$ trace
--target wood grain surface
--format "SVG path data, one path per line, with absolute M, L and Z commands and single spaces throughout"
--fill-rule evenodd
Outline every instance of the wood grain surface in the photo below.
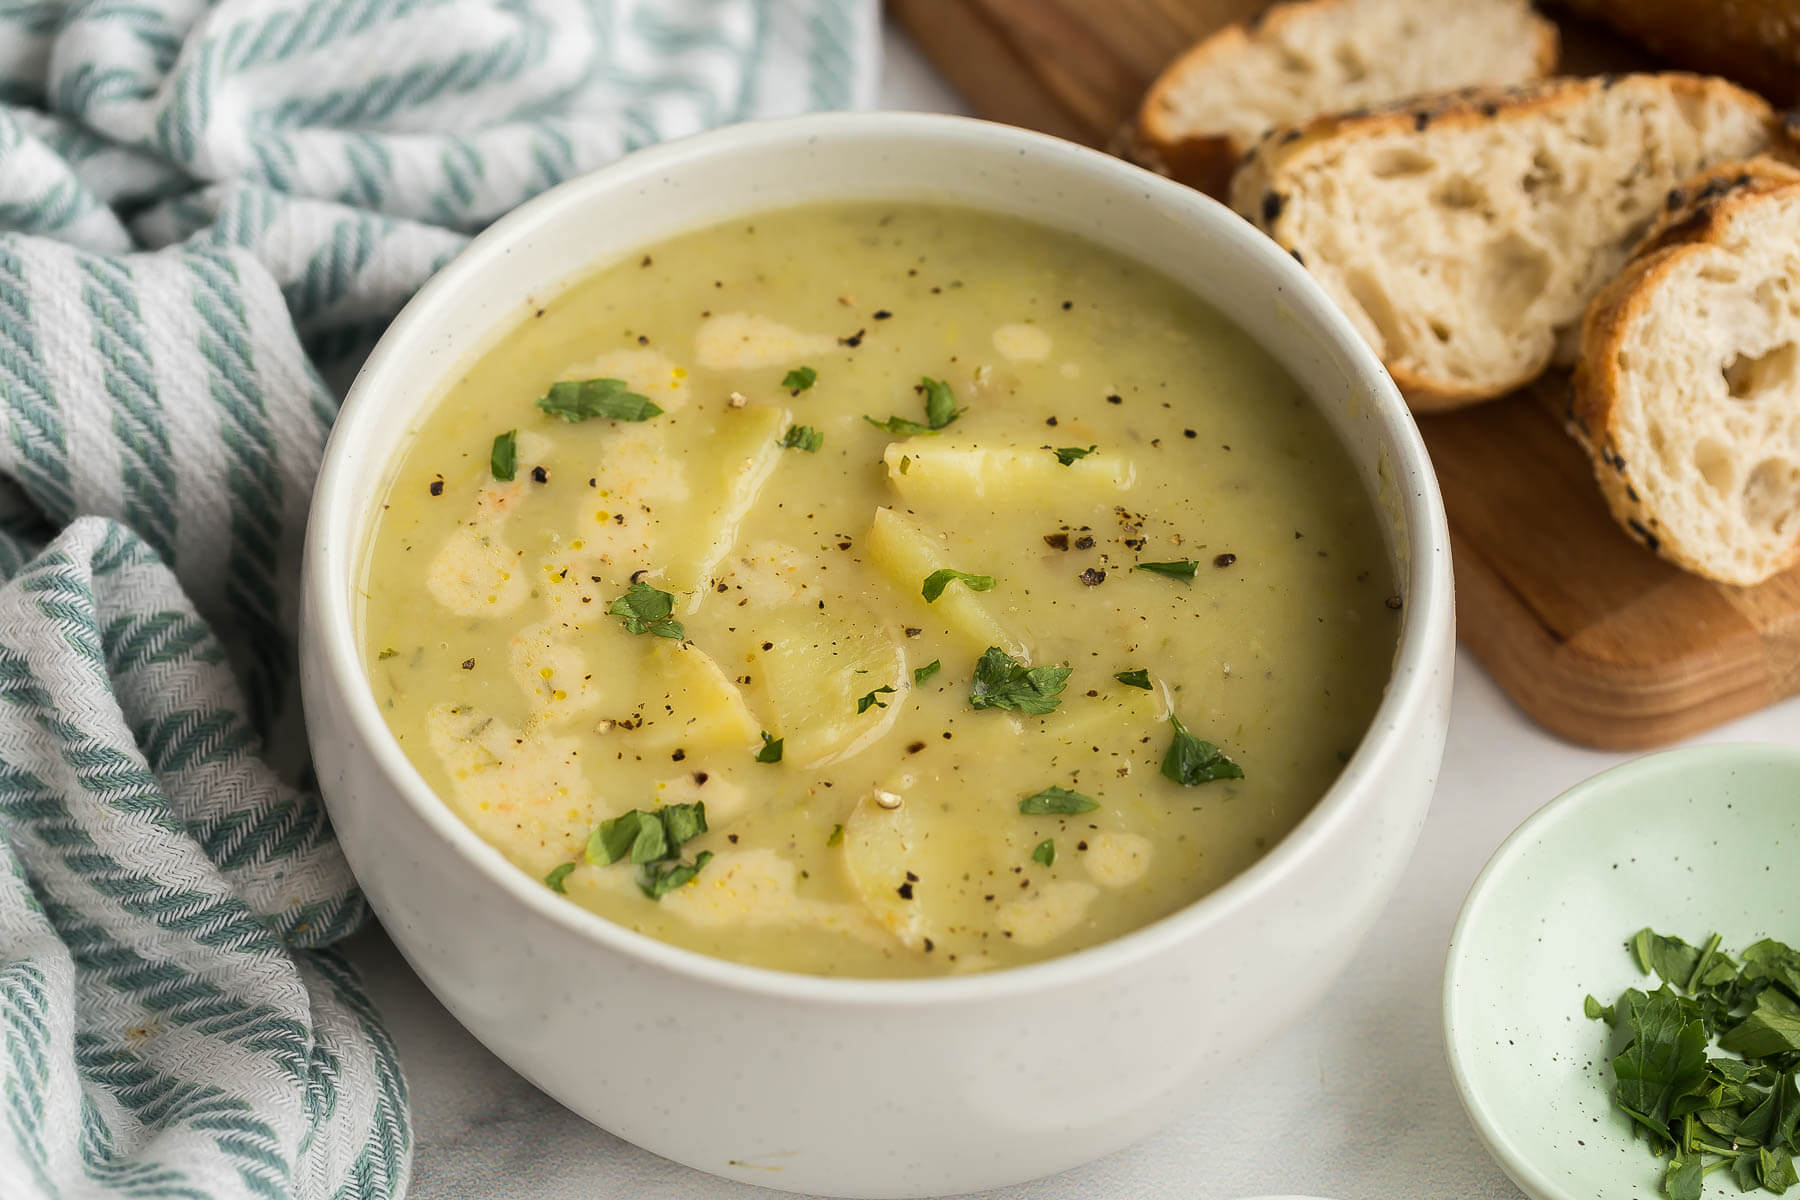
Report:
M 1550 730 L 1575 741 L 1612 750 L 1659 746 L 1800 692 L 1800 569 L 1748 590 L 1714 584 L 1667 565 L 1623 534 L 1608 515 L 1585 456 L 1560 427 L 1567 380 L 1555 376 L 1520 394 L 1472 409 L 1421 419 L 1420 426 L 1438 472 L 1452 532 L 1460 637 L 1522 708 Z M 983 115 L 1100 147 L 1112 142 L 1161 66 L 1200 37 L 1263 10 L 1266 0 L 890 0 L 890 9 L 954 86 Z M 1563 70 L 1570 73 L 1655 68 L 1658 61 L 1608 32 L 1558 13 L 1564 41 Z

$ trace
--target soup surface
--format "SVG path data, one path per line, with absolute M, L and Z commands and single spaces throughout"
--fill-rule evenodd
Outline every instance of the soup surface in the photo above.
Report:
M 785 970 L 853 976 L 925 976 L 1013 966 L 1091 946 L 1169 914 L 1230 880 L 1297 824 L 1329 785 L 1368 724 L 1388 675 L 1399 619 L 1373 505 L 1324 421 L 1284 372 L 1225 319 L 1155 272 L 1075 237 L 1009 218 L 927 205 L 848 205 L 781 211 L 689 234 L 594 273 L 527 314 L 429 412 L 401 461 L 372 541 L 364 616 L 369 678 L 394 734 L 425 779 L 475 832 L 536 879 L 625 927 L 708 954 Z

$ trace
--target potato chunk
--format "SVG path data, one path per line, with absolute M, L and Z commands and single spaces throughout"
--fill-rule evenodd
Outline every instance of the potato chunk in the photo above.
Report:
M 797 871 L 793 862 L 768 849 L 720 849 L 691 884 L 669 891 L 660 902 L 666 911 L 697 926 L 754 928 L 776 926 L 804 926 L 836 933 L 847 933 L 873 942 L 882 936 L 866 913 L 857 905 L 800 897 L 797 892 Z
M 1001 929 L 1020 945 L 1035 947 L 1044 945 L 1070 933 L 1086 919 L 1087 911 L 1100 890 L 1094 884 L 1080 881 L 1051 881 L 1026 897 L 1002 905 L 997 914 Z
M 742 369 L 794 365 L 805 357 L 840 353 L 842 347 L 835 336 L 808 334 L 766 317 L 744 313 L 724 313 L 705 319 L 695 337 L 696 358 L 707 369 Z
M 719 748 L 747 748 L 759 743 L 760 724 L 751 712 L 740 689 L 708 654 L 693 645 L 657 638 L 648 642 L 648 659 L 640 669 L 647 690 L 642 694 L 641 727 L 620 731 L 639 752 L 685 750 L 691 754 Z
M 931 912 L 937 888 L 920 876 L 919 868 L 925 831 L 919 827 L 913 809 L 904 804 L 888 809 L 867 796 L 857 804 L 845 826 L 843 848 L 845 865 L 851 884 L 875 922 L 910 949 L 922 949 L 928 937 L 941 937 L 941 923 Z
M 476 498 L 474 514 L 454 530 L 433 557 L 426 571 L 426 589 L 436 602 L 458 616 L 499 616 L 514 610 L 526 598 L 530 582 L 517 553 L 501 536 L 507 516 L 520 499 L 520 486 L 515 483 L 493 483 L 481 489 Z
M 1129 459 L 1104 449 L 1064 466 L 1048 448 L 983 446 L 916 438 L 890 443 L 883 455 L 891 484 L 906 498 L 981 501 L 1005 498 L 1023 507 L 1069 496 L 1073 492 L 1091 498 L 1103 498 L 1132 489 L 1136 481 L 1136 469 Z
M 935 570 L 959 565 L 945 561 L 940 547 L 910 519 L 887 508 L 878 508 L 865 542 L 871 563 L 902 593 L 908 595 L 932 619 L 945 625 L 976 655 L 991 646 L 999 646 L 1017 658 L 1025 655 L 1024 645 L 999 624 L 985 595 L 955 584 L 946 589 L 935 602 L 927 604 L 921 592 L 923 581 Z
M 706 447 L 712 463 L 693 471 L 697 491 L 678 520 L 666 521 L 659 537 L 661 567 L 671 589 L 692 594 L 686 610 L 692 613 L 704 599 L 713 575 L 736 544 L 743 521 L 753 509 L 784 453 L 779 441 L 790 419 L 787 409 L 774 406 L 755 406 L 723 415 L 721 429 Z
M 761 653 L 751 671 L 785 741 L 785 761 L 809 769 L 847 758 L 872 745 L 891 728 L 906 701 L 911 683 L 903 647 L 892 631 L 812 608 L 796 606 L 771 613 L 760 629 L 773 648 Z M 859 714 L 859 700 L 873 693 L 873 697 Z

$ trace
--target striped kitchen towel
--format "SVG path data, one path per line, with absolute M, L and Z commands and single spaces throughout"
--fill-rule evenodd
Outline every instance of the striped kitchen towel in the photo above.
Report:
M 878 27 L 875 0 L 0 0 L 0 1197 L 396 1197 L 406 1189 L 410 1143 L 405 1088 L 392 1046 L 351 970 L 327 948 L 366 916 L 312 786 L 296 716 L 293 643 L 297 552 L 310 486 L 341 384 L 398 306 L 481 226 L 538 191 L 649 142 L 748 117 L 867 104 L 875 87 Z

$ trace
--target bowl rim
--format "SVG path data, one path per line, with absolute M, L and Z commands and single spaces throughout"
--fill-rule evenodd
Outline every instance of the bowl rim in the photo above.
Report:
M 1478 1090 L 1466 1050 L 1472 1032 L 1457 1019 L 1456 1002 L 1468 961 L 1467 948 L 1471 927 L 1483 918 L 1495 880 L 1584 806 L 1610 799 L 1646 778 L 1677 771 L 1706 770 L 1716 774 L 1719 768 L 1748 762 L 1787 764 L 1800 776 L 1800 745 L 1746 741 L 1734 741 L 1678 747 L 1647 754 L 1601 771 L 1568 787 L 1522 821 L 1498 846 L 1470 886 L 1449 937 L 1441 991 L 1441 1012 L 1445 1053 L 1457 1093 L 1472 1126 L 1489 1153 L 1521 1190 L 1538 1200 L 1587 1200 L 1586 1194 L 1569 1191 L 1540 1169 L 1489 1110 Z
M 1435 476 L 1417 426 L 1386 370 L 1348 320 L 1294 259 L 1235 213 L 1205 195 L 1101 152 L 1044 134 L 972 118 L 928 113 L 872 112 L 811 114 L 741 123 L 642 148 L 607 166 L 561 183 L 499 218 L 430 279 L 401 310 L 368 356 L 347 393 L 324 452 L 306 527 L 303 585 L 312 616 L 300 636 L 316 640 L 319 686 L 335 691 L 391 791 L 439 837 L 437 852 L 452 854 L 535 915 L 635 962 L 734 992 L 788 1000 L 871 1006 L 951 1004 L 999 999 L 1082 984 L 1138 963 L 1270 894 L 1300 864 L 1327 848 L 1355 809 L 1380 790 L 1382 777 L 1430 710 L 1435 673 L 1451 669 L 1440 648 L 1451 643 L 1454 618 L 1448 528 Z M 1026 965 L 961 976 L 900 979 L 813 976 L 715 958 L 634 932 L 551 892 L 470 830 L 412 766 L 382 718 L 363 666 L 349 596 L 358 565 L 349 561 L 366 513 L 353 512 L 346 498 L 355 480 L 343 465 L 343 447 L 362 425 L 375 421 L 382 381 L 417 355 L 439 310 L 453 305 L 455 293 L 486 276 L 516 243 L 554 214 L 630 188 L 633 181 L 680 171 L 696 160 L 832 139 L 933 138 L 950 151 L 1001 158 L 1028 154 L 1061 170 L 1109 177 L 1119 189 L 1181 209 L 1198 234 L 1239 243 L 1298 322 L 1307 325 L 1362 389 L 1376 426 L 1405 554 L 1405 609 L 1389 679 L 1367 730 L 1335 781 L 1296 826 L 1251 865 L 1211 893 L 1147 925 L 1089 948 Z

